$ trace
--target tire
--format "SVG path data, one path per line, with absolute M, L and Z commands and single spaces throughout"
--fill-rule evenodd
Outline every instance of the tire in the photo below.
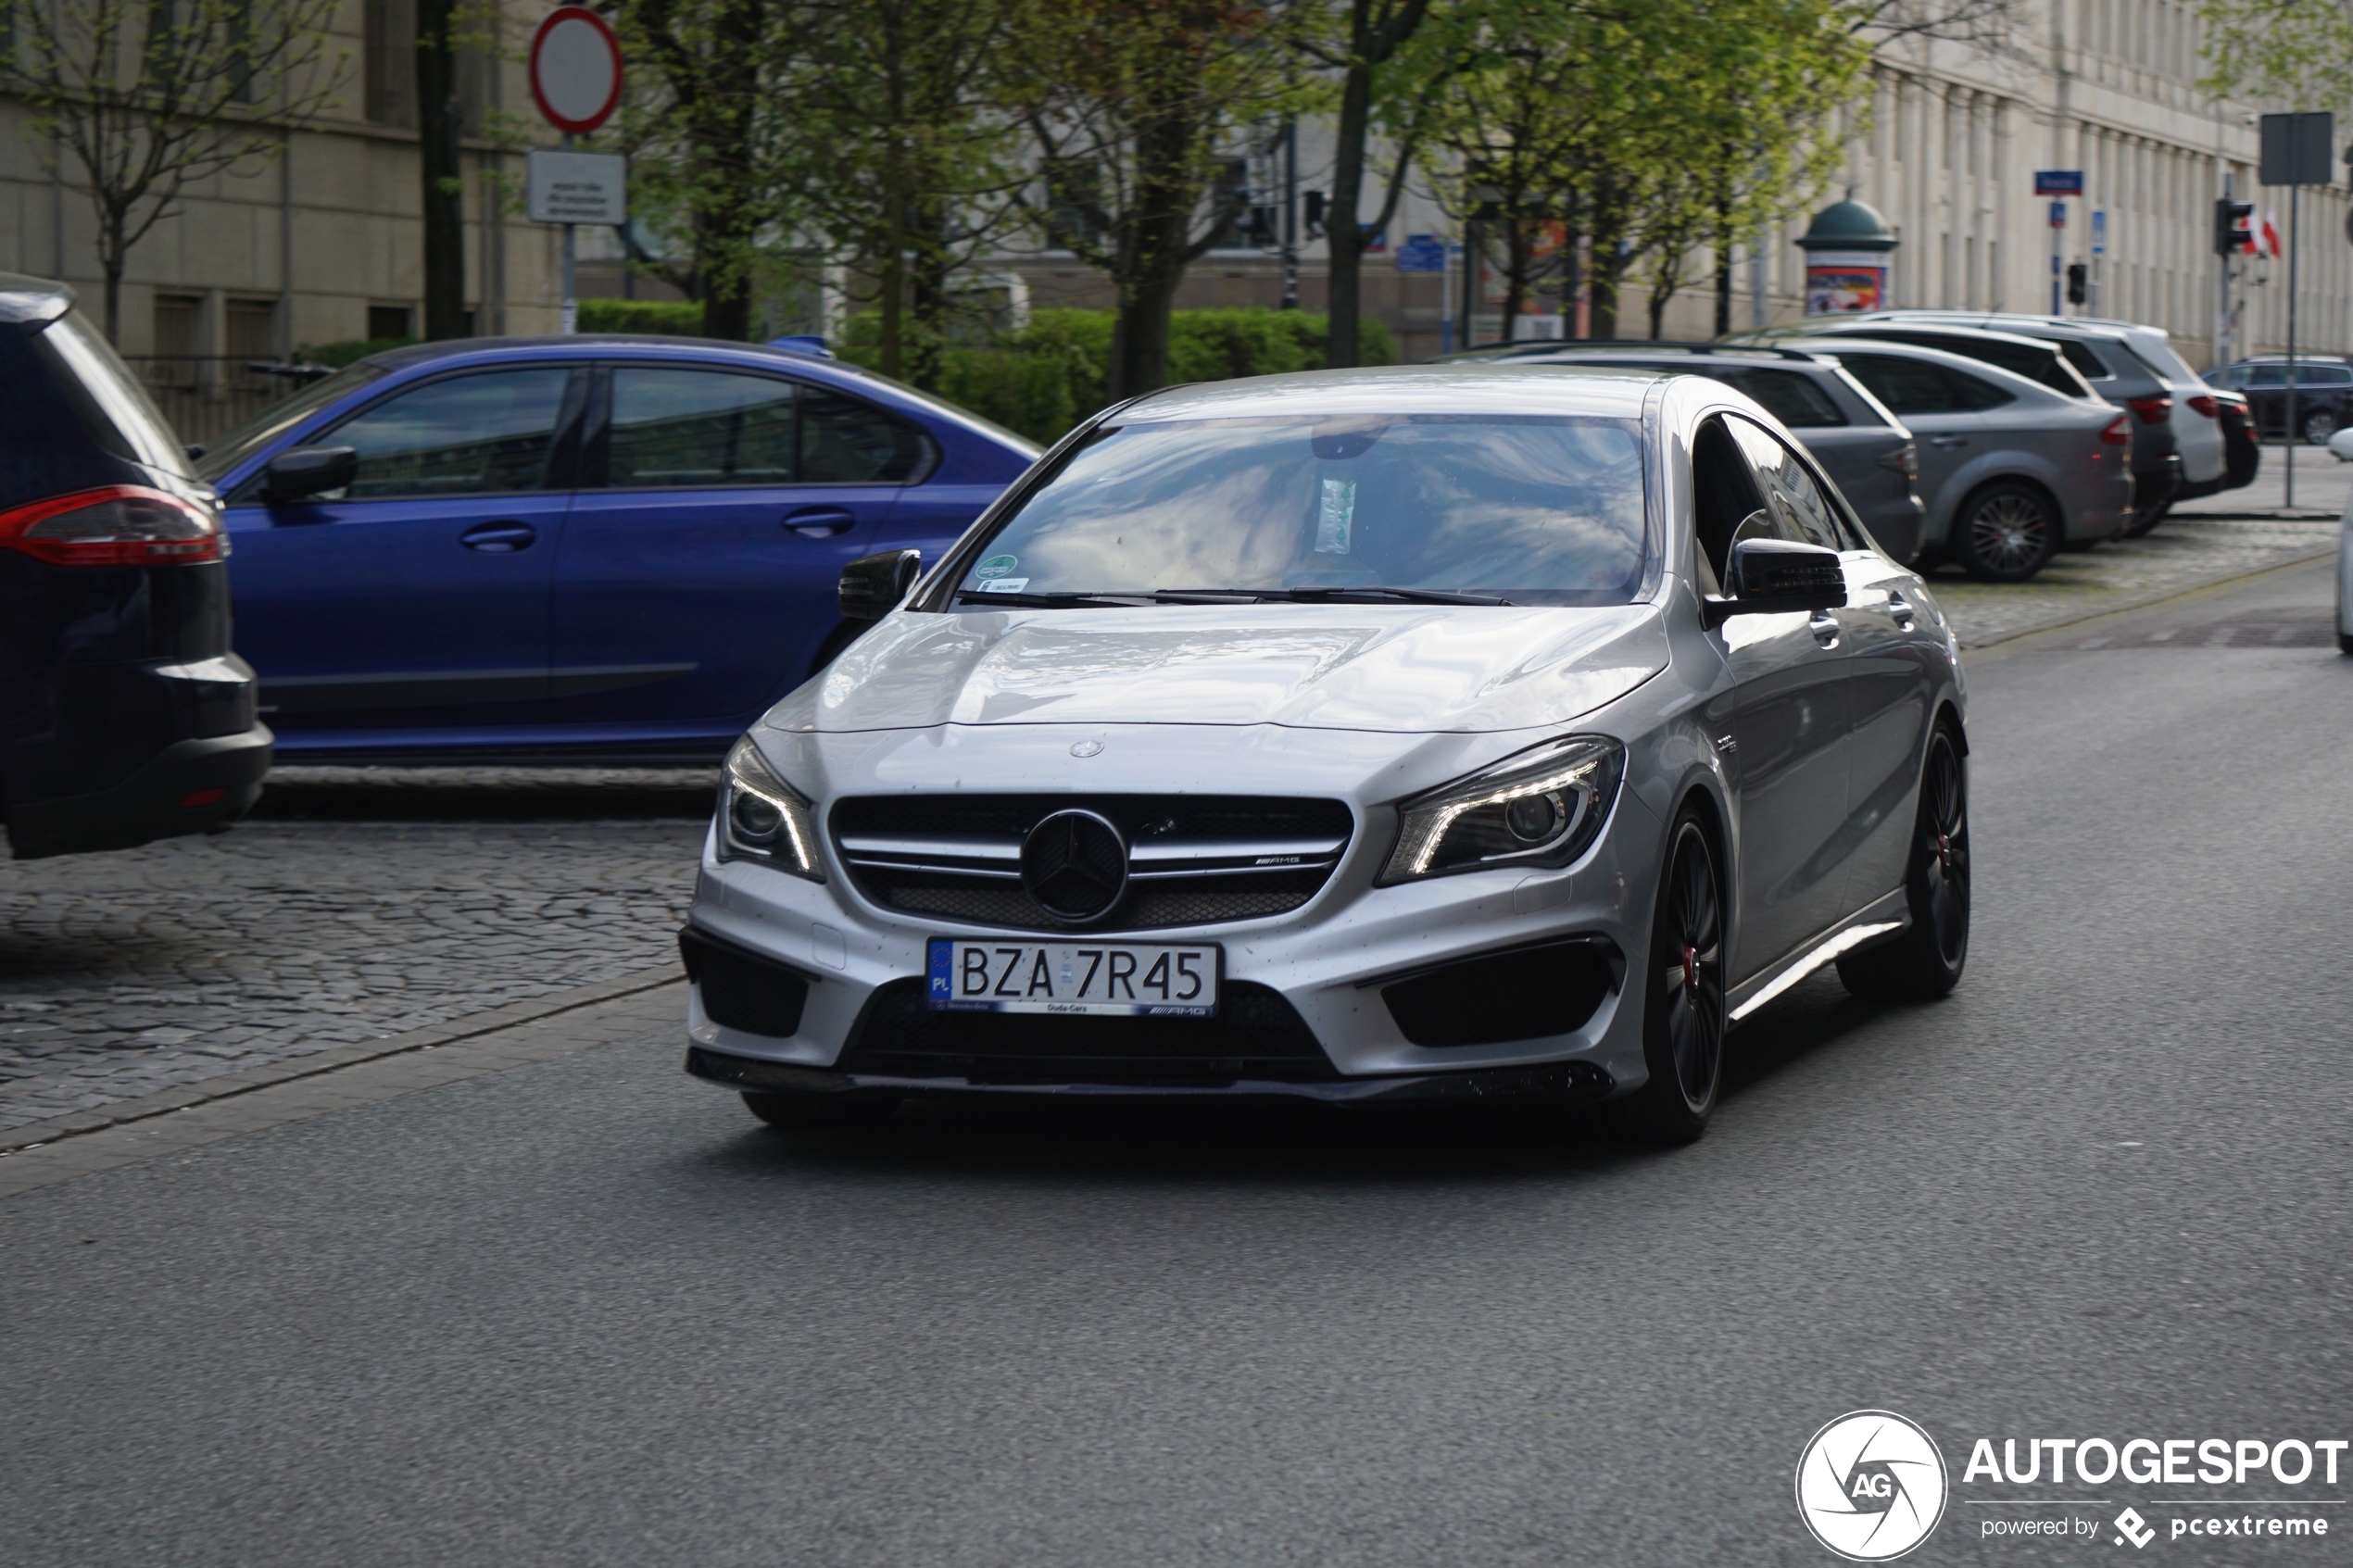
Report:
M 1642 1035 L 1648 1079 L 1629 1105 L 1635 1130 L 1648 1141 L 1678 1146 L 1692 1143 L 1704 1134 L 1716 1106 L 1721 1080 L 1722 1047 L 1728 1024 L 1724 979 L 1723 886 L 1712 845 L 1697 810 L 1686 807 L 1672 827 L 1655 907 L 1649 960 L 1642 971 Z
M 811 1093 L 745 1093 L 740 1097 L 752 1113 L 772 1127 L 787 1132 L 844 1134 L 874 1131 L 887 1123 L 899 1109 L 900 1096 L 866 1092 Z
M 2120 536 L 2126 538 L 2140 538 L 2154 531 L 2170 512 L 2173 501 L 2170 499 L 2150 508 L 2135 510 Z
M 1925 759 L 1905 884 L 1911 924 L 1897 939 L 1838 958 L 1839 979 L 1852 995 L 1869 998 L 1925 1000 L 1944 997 L 1957 985 L 1965 967 L 1969 947 L 1970 881 L 1966 773 L 1957 730 L 1949 721 L 1941 721 L 1932 733 Z
M 1999 482 L 1986 486 L 1970 495 L 1958 510 L 1953 526 L 1950 547 L 1952 557 L 1974 578 L 1985 582 L 2016 583 L 2027 581 L 2040 571 L 2057 551 L 2062 531 L 2048 501 L 2039 491 L 2016 482 Z
M 2322 409 L 2307 414 L 2302 420 L 2303 438 L 2308 445 L 2324 445 L 2339 426 L 2334 410 Z

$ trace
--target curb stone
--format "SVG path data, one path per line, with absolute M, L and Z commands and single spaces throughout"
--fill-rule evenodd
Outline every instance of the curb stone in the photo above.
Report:
M 469 1039 L 667 985 L 683 979 L 683 971 L 673 965 L 638 974 L 581 986 L 554 997 L 538 997 L 417 1030 L 368 1042 L 333 1047 L 298 1057 L 262 1064 L 147 1096 L 27 1123 L 0 1134 L 0 1157 L 123 1123 L 134 1122 L 376 1060 Z

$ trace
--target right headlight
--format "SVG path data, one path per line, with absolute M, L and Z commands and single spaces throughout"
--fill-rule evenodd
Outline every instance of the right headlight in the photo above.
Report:
M 737 742 L 726 758 L 719 804 L 719 859 L 752 859 L 818 883 L 825 880 L 818 858 L 810 802 L 777 776 L 747 736 Z
M 1546 743 L 1401 804 L 1400 839 L 1377 884 L 1384 885 L 1428 876 L 1511 865 L 1554 867 L 1569 864 L 1590 848 L 1604 825 L 1624 771 L 1624 746 L 1607 736 L 1576 736 Z

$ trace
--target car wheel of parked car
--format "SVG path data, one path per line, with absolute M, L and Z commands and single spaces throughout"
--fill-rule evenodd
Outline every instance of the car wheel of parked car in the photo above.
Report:
M 1970 877 L 1965 773 L 1957 734 L 1947 721 L 1932 731 L 1925 763 L 1905 887 L 1912 924 L 1895 940 L 1841 957 L 1836 962 L 1842 984 L 1856 997 L 1899 999 L 1931 999 L 1945 995 L 1958 983 L 1966 961 L 1969 932 Z
M 1964 501 L 1954 534 L 1953 555 L 1970 575 L 1983 581 L 2011 583 L 2031 580 L 2057 551 L 2060 530 L 2049 504 L 2039 492 L 2024 484 L 2005 482 L 1987 485 Z
M 2308 444 L 2325 445 L 2339 425 L 2334 411 L 2327 410 L 2316 410 L 2307 414 L 2301 422 L 2304 438 Z
M 2154 531 L 2169 513 L 2172 503 L 2171 499 L 2147 508 L 2135 510 L 2120 535 L 2125 538 L 2139 538 Z
M 880 1127 L 895 1114 L 900 1102 L 899 1096 L 869 1093 L 746 1093 L 741 1097 L 748 1108 L 766 1124 L 788 1132 L 843 1133 L 868 1131 Z
M 1708 836 L 1696 810 L 1687 808 L 1676 820 L 1655 908 L 1650 958 L 1643 982 L 1643 1042 L 1649 1078 L 1633 1103 L 1641 1131 L 1657 1142 L 1687 1144 L 1703 1135 L 1714 1110 L 1720 1080 L 1722 1046 L 1728 1025 L 1724 977 L 1725 947 L 1721 889 Z

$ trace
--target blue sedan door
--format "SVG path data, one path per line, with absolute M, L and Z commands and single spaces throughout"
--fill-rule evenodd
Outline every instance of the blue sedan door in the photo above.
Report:
M 610 370 L 604 438 L 591 446 L 588 478 L 571 515 L 555 577 L 554 709 L 558 725 L 646 740 L 732 735 L 807 675 L 813 657 L 838 621 L 837 588 L 843 565 L 863 553 L 908 480 L 920 477 L 929 445 L 913 425 L 838 393 L 758 370 L 670 364 L 614 365 Z
M 296 752 L 308 735 L 363 738 L 355 732 L 475 731 L 542 724 L 547 717 L 548 595 L 569 495 L 549 483 L 557 433 L 578 401 L 566 396 L 576 372 L 562 365 L 529 365 L 459 372 L 393 392 L 307 444 L 357 448 L 359 475 L 347 491 L 284 504 L 243 495 L 229 508 L 238 649 L 258 670 L 263 714 Z

